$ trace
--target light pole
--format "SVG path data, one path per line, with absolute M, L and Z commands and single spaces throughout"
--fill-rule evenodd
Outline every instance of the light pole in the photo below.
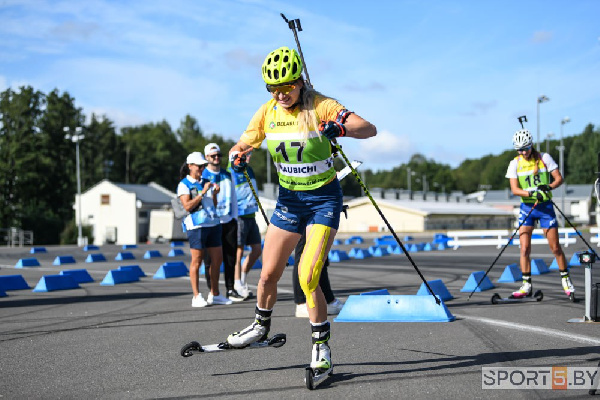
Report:
M 550 152 L 549 147 L 549 139 L 553 138 L 555 133 L 551 132 L 546 135 L 546 153 L 548 153 Z
M 561 121 L 560 139 L 559 154 L 559 169 L 561 174 L 563 178 L 563 183 L 561 186 L 561 210 L 565 211 L 565 203 L 566 183 L 564 167 L 564 151 L 565 149 L 563 141 L 563 128 L 565 124 L 570 122 L 570 117 L 564 117 Z M 561 217 L 561 227 L 565 228 L 565 220 Z
M 537 139 L 536 144 L 539 146 L 541 144 L 540 139 L 540 104 L 546 102 L 550 100 L 547 96 L 543 95 L 540 95 L 537 99 Z
M 81 190 L 80 167 L 80 162 L 79 143 L 85 136 L 81 133 L 83 128 L 79 127 L 75 127 L 75 134 L 71 135 L 69 127 L 64 127 L 62 131 L 66 132 L 65 139 L 70 140 L 76 144 L 76 174 L 77 178 L 78 208 L 78 231 L 77 246 L 85 246 L 85 241 L 82 234 L 81 209 Z

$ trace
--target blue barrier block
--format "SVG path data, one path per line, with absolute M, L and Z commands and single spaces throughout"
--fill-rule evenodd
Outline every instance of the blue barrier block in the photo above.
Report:
M 555 270 L 559 270 L 559 266 L 557 260 L 555 259 L 554 258 L 549 268 L 550 271 Z M 567 270 L 571 267 L 567 261 Z
M 543 259 L 531 259 L 531 274 L 534 275 L 539 275 L 547 273 L 551 272 L 550 271 L 547 266 Z
M 144 259 L 161 258 L 162 256 L 162 254 L 157 250 L 149 250 L 143 255 Z
M 95 251 L 99 250 L 99 247 L 95 245 L 87 245 L 83 247 L 83 251 Z
M 261 258 L 257 259 L 253 266 L 252 265 L 251 269 L 262 269 L 262 264 L 260 259 Z M 247 257 L 247 256 L 244 256 L 242 259 L 242 264 L 243 266 Z M 221 268 L 222 268 L 221 272 L 224 272 L 224 265 L 222 264 Z
M 40 280 L 36 286 L 33 290 L 33 292 L 47 292 L 57 290 L 63 290 L 76 289 L 80 288 L 79 284 L 72 277 L 68 275 L 44 275 Z
M 430 243 L 426 243 L 424 246 L 423 250 L 426 251 L 432 251 L 436 250 L 436 247 L 432 246 L 432 244 Z
M 445 301 L 452 300 L 454 297 L 450 293 L 444 284 L 442 280 L 432 280 L 427 282 L 433 291 L 435 295 L 439 297 L 441 300 Z M 431 292 L 427 288 L 424 283 L 422 283 L 416 295 L 420 296 L 421 295 L 431 295 Z
M 357 248 L 359 247 L 355 247 L 351 249 L 348 254 L 349 256 L 349 257 L 353 258 L 356 254 L 358 252 L 362 250 L 363 249 Z
M 347 238 L 344 243 L 347 245 L 356 243 L 357 244 L 361 244 L 365 241 L 364 240 L 361 236 L 352 236 L 348 238 Z
M 106 259 L 103 254 L 99 253 L 94 253 L 96 254 L 89 254 L 85 261 L 87 263 L 102 262 L 106 262 Z
M 378 247 L 372 251 L 374 252 L 372 253 L 371 253 L 373 257 L 380 257 L 389 255 L 389 253 L 386 248 Z
M 406 247 L 409 252 L 416 252 L 420 251 L 418 246 L 416 245 L 418 244 L 408 244 Z
M 579 260 L 579 254 L 582 252 L 575 252 L 572 257 L 568 263 L 568 266 L 571 267 L 577 266 L 581 266 L 581 264 Z
M 73 256 L 69 255 L 65 255 L 67 256 L 57 256 L 53 262 L 53 265 L 57 265 L 70 264 L 76 263 L 76 261 Z
M 345 251 L 339 250 L 330 250 L 328 255 L 330 263 L 331 262 L 339 262 L 347 260 L 349 260 L 349 256 L 348 255 Z
M 185 254 L 183 250 L 181 249 L 171 249 L 168 254 L 168 257 L 185 256 Z
M 381 289 L 373 291 L 360 293 L 360 295 L 390 295 L 389 291 L 386 289 Z
M 15 266 L 15 268 L 32 267 L 36 266 L 40 266 L 40 265 L 39 261 L 35 258 L 25 258 L 23 259 L 19 259 L 19 260 Z
M 115 260 L 120 261 L 127 260 L 131 260 L 135 259 L 135 256 L 130 252 L 119 252 L 115 258 Z
M 497 281 L 499 283 L 509 283 L 516 282 L 522 280 L 522 273 L 518 264 L 511 264 L 506 267 L 501 276 Z
M 47 253 L 47 251 L 45 247 L 32 247 L 30 250 L 31 255 L 32 254 L 41 253 Z
M 293 266 L 295 262 L 294 258 L 291 254 L 288 259 L 288 264 L 289 266 Z
M 333 245 L 340 245 L 342 244 L 341 240 L 337 239 L 334 239 L 332 246 Z
M 461 290 L 461 292 L 472 292 L 476 287 L 478 282 L 482 279 L 485 274 L 486 273 L 483 271 L 472 272 L 465 284 Z M 479 292 L 491 289 L 495 287 L 489 279 L 490 278 L 486 276 L 481 283 L 474 292 Z
M 443 301 L 438 305 L 432 296 L 400 295 L 375 295 L 373 296 L 353 295 L 348 298 L 339 314 L 334 320 L 336 322 L 449 322 L 455 319 L 446 306 Z
M 109 286 L 113 286 L 117 284 L 128 283 L 139 281 L 139 277 L 134 271 L 130 270 L 110 270 L 106 275 L 100 285 Z
M 184 246 L 184 242 L 180 241 L 175 241 L 171 242 L 170 246 L 173 247 L 180 247 Z
M 447 244 L 447 242 L 442 242 L 444 243 L 439 243 L 437 246 L 437 250 L 444 250 L 450 247 Z
M 0 297 L 7 297 L 7 295 L 1 288 L 0 291 Z
M 189 273 L 186 265 L 182 262 L 166 262 L 160 267 L 158 271 L 154 274 L 153 279 L 165 279 L 169 278 L 185 276 Z
M 119 265 L 118 270 L 122 270 L 129 271 L 135 274 L 136 276 L 141 277 L 145 277 L 146 275 L 142 269 L 137 265 L 132 265 L 130 266 L 120 266 Z
M 367 251 L 369 250 L 362 249 L 358 249 L 360 250 L 356 251 L 353 257 L 355 259 L 363 259 L 370 258 L 373 256 Z
M 200 275 L 204 275 L 206 272 L 204 263 L 202 263 L 200 268 L 199 273 Z M 221 263 L 220 268 L 220 273 L 224 273 L 224 263 Z M 262 265 L 261 266 L 262 268 Z
M 29 286 L 25 280 L 22 275 L 7 275 L 3 276 L 0 276 L 0 289 L 4 291 L 29 289 Z
M 384 246 L 396 244 L 396 242 L 395 238 L 391 235 L 386 235 L 379 238 L 375 238 L 374 241 L 375 245 L 380 246 Z
M 130 270 L 124 270 L 112 269 L 106 273 L 106 275 L 100 284 L 103 286 L 112 286 L 117 285 L 121 283 L 127 283 L 136 282 L 140 280 L 139 276 L 134 272 Z
M 406 242 L 414 240 L 414 237 L 409 235 L 407 235 L 404 237 L 404 241 Z
M 136 244 L 124 244 L 123 246 L 122 244 L 122 249 L 125 250 L 130 249 L 134 249 L 138 247 Z
M 446 234 L 434 234 L 434 238 L 433 243 L 435 244 L 439 244 L 443 243 L 446 244 L 450 239 Z
M 94 280 L 87 271 L 86 269 L 77 269 L 73 270 L 64 270 L 60 272 L 60 275 L 67 275 L 72 277 L 78 284 L 85 283 L 94 282 Z

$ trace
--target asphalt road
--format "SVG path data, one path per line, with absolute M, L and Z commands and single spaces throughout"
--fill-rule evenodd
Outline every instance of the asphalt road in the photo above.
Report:
M 48 247 L 48 254 L 29 254 L 29 248 L 0 250 L 0 275 L 22 275 L 32 289 L 43 275 L 55 274 L 62 270 L 85 268 L 96 282 L 83 284 L 80 289 L 35 293 L 30 290 L 9 291 L 7 297 L 0 298 L 0 399 L 162 398 L 274 398 L 380 399 L 399 398 L 424 399 L 488 399 L 587 398 L 587 390 L 483 390 L 482 367 L 593 367 L 600 361 L 599 324 L 566 322 L 584 315 L 584 302 L 571 303 L 562 292 L 558 271 L 533 277 L 534 290 L 544 291 L 544 301 L 507 305 L 492 305 L 490 299 L 494 291 L 508 296 L 520 283 L 495 283 L 507 265 L 518 261 L 518 247 L 510 246 L 489 275 L 496 288 L 475 294 L 469 302 L 461 289 L 472 272 L 486 270 L 500 251 L 493 246 L 410 253 L 427 280 L 441 279 L 455 299 L 445 302 L 456 321 L 439 323 L 332 323 L 333 378 L 311 392 L 304 387 L 304 369 L 310 360 L 310 331 L 308 320 L 295 318 L 291 282 L 291 268 L 287 268 L 280 283 L 279 299 L 273 314 L 272 333 L 286 332 L 288 343 L 280 349 L 245 350 L 180 357 L 180 347 L 193 340 L 206 344 L 217 343 L 252 322 L 254 301 L 196 309 L 191 307 L 191 291 L 187 277 L 156 280 L 151 277 L 165 261 L 182 260 L 189 266 L 189 252 L 184 246 L 185 256 L 143 260 L 144 252 L 154 248 L 167 255 L 169 245 L 143 245 L 131 250 L 137 259 L 125 262 L 113 261 L 121 247 L 103 245 L 100 250 L 108 262 L 84 263 L 87 253 L 75 247 Z M 348 296 L 385 288 L 393 295 L 415 295 L 422 282 L 404 254 L 330 264 L 329 274 L 336 296 L 345 301 Z M 107 287 L 99 284 L 109 270 L 121 265 L 139 265 L 147 275 L 138 282 Z M 570 274 L 583 300 L 584 268 L 574 266 Z M 542 258 L 549 266 L 553 258 L 546 245 L 533 246 L 533 258 Z M 17 260 L 36 256 L 42 266 L 14 269 Z M 56 255 L 73 255 L 78 263 L 64 266 L 51 265 Z M 580 241 L 565 249 L 568 258 L 586 248 Z M 253 270 L 248 280 L 254 288 L 260 271 Z M 204 280 L 200 285 L 206 295 Z M 350 246 L 335 246 L 347 250 Z

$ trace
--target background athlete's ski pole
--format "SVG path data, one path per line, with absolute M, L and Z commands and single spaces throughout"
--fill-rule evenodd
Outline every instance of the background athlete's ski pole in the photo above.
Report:
M 502 254 L 507 247 L 512 241 L 516 234 L 538 204 L 538 201 L 536 201 L 530 211 L 519 225 L 512 235 L 508 241 L 501 250 L 496 258 L 479 281 L 473 290 L 469 295 L 467 300 L 469 300 L 480 285 L 487 276 L 490 271 Z
M 554 202 L 551 198 L 549 200 L 562 216 L 575 231 L 591 252 L 595 255 L 596 259 L 600 259 L 598 255 L 583 237 L 579 231 L 577 229 L 560 209 Z
M 417 266 L 400 240 L 392 227 L 370 194 L 370 193 L 355 169 L 335 139 L 331 140 L 331 142 L 334 146 L 336 151 L 341 155 L 345 163 L 350 169 L 350 170 L 367 196 L 370 200 L 401 248 L 420 277 L 432 296 L 434 297 L 437 304 L 440 305 L 441 301 L 435 294 Z M 281 15 L 282 17 L 293 32 L 301 59 L 303 64 L 303 68 L 306 76 L 306 83 L 312 88 L 309 77 L 305 60 L 304 59 L 299 40 L 297 34 L 297 30 L 302 31 L 299 19 L 289 21 L 282 12 Z M 346 112 L 345 117 L 349 116 L 351 114 Z M 346 121 L 342 120 L 337 122 L 343 123 Z

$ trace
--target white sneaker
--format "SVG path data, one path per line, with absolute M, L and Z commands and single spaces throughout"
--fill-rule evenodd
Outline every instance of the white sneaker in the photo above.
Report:
M 337 315 L 342 309 L 344 305 L 341 301 L 336 298 L 330 303 L 328 303 L 327 308 L 327 314 L 330 315 Z
M 253 343 L 258 341 L 265 340 L 270 330 L 265 326 L 261 325 L 257 322 L 253 322 L 250 326 L 239 332 L 236 332 L 230 335 L 227 339 L 227 341 L 232 347 L 241 348 L 245 347 Z
M 229 305 L 233 303 L 232 301 L 221 295 L 214 296 L 211 292 L 207 297 L 207 304 L 210 305 L 214 305 L 212 304 L 219 305 L 217 304 L 225 305 Z
M 249 294 L 248 292 L 247 285 L 240 285 L 236 284 L 235 286 L 234 284 L 234 289 L 244 300 L 248 298 Z
M 202 294 L 199 293 L 197 296 L 193 296 L 192 303 L 192 307 L 205 307 L 208 305 L 207 301 L 203 298 Z
M 296 306 L 295 317 L 302 318 L 309 318 L 309 316 L 306 303 L 301 303 L 303 304 L 297 304 Z
M 313 369 L 327 370 L 331 368 L 331 352 L 329 347 L 327 343 L 313 343 L 312 356 L 310 366 Z
M 531 297 L 532 295 L 532 284 L 528 282 L 523 281 L 522 286 L 516 291 L 512 293 L 513 298 L 518 298 Z
M 568 297 L 570 294 L 575 292 L 575 289 L 571 281 L 569 276 L 568 276 L 561 278 L 562 286 L 565 293 L 566 293 Z

